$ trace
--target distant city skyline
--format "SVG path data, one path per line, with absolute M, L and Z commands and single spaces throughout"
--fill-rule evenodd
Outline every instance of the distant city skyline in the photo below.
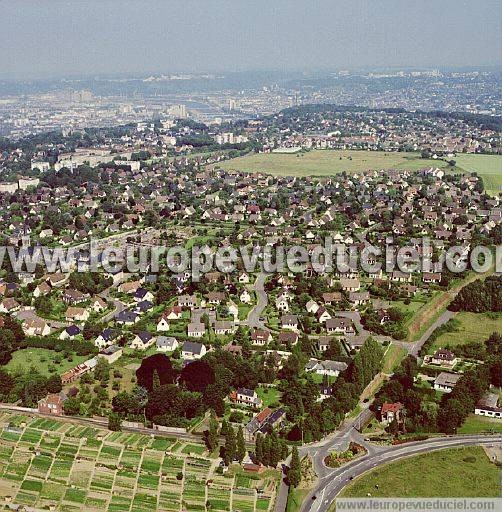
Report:
M 78 75 L 107 74 L 150 74 L 185 72 L 223 72 L 268 70 L 287 71 L 306 71 L 348 68 L 412 68 L 497 66 L 502 64 L 502 3 L 498 0 L 482 0 L 475 3 L 456 0 L 433 1 L 385 0 L 378 2 L 366 0 L 317 0 L 313 1 L 285 0 L 243 2 L 224 0 L 148 1 L 126 0 L 89 0 L 85 1 L 37 0 L 6 2 L 0 0 L 4 22 L 0 38 L 0 78 L 45 78 Z

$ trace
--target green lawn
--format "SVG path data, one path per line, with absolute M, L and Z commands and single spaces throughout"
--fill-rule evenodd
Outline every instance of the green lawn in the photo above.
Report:
M 354 173 L 368 170 L 387 169 L 415 170 L 430 167 L 445 167 L 447 162 L 429 159 L 421 159 L 419 153 L 407 153 L 347 150 L 314 150 L 306 153 L 288 154 L 273 153 L 265 154 L 254 154 L 234 159 L 218 164 L 221 168 L 252 172 L 263 172 L 276 175 L 309 176 L 314 175 L 330 175 L 342 172 Z
M 258 387 L 256 390 L 257 396 L 263 400 L 263 406 L 266 407 L 272 405 L 277 405 L 281 396 L 281 392 L 276 389 L 275 387 L 269 388 L 262 387 Z
M 55 373 L 60 374 L 87 360 L 91 356 L 84 356 L 72 355 L 72 362 L 64 358 L 62 353 L 58 353 L 52 350 L 40 348 L 28 348 L 16 351 L 12 354 L 12 358 L 5 367 L 9 371 L 15 371 L 20 368 L 23 372 L 28 371 L 31 367 L 35 367 L 41 374 L 48 375 L 52 373 L 48 370 L 51 366 L 55 368 Z
M 457 167 L 469 172 L 477 172 L 483 179 L 486 190 L 492 193 L 497 193 L 501 191 L 502 187 L 502 156 L 498 155 L 486 155 L 464 154 L 458 154 L 454 159 L 456 162 Z
M 341 497 L 365 497 L 370 493 L 372 497 L 494 497 L 499 496 L 500 488 L 500 472 L 496 465 L 490 462 L 482 447 L 467 447 L 469 448 L 451 449 L 436 451 L 395 462 L 374 470 L 361 476 L 342 492 Z M 374 487 L 378 484 L 379 488 Z
M 307 495 L 309 491 L 308 489 L 290 489 L 288 496 L 287 504 L 286 508 L 286 512 L 296 512 L 300 510 L 303 501 Z
M 445 333 L 438 337 L 434 343 L 430 351 L 432 353 L 438 348 L 448 345 L 453 346 L 473 342 L 483 342 L 494 332 L 502 332 L 502 314 L 497 318 L 492 318 L 486 314 L 464 312 L 460 312 L 454 317 L 460 324 L 457 331 Z
M 461 427 L 457 430 L 459 434 L 471 434 L 487 432 L 493 431 L 496 432 L 502 432 L 502 420 L 493 419 L 472 414 L 468 416 L 468 417 Z

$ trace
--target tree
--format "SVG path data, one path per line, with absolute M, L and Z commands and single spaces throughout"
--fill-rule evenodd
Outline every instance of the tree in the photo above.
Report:
M 160 387 L 160 379 L 157 368 L 155 369 L 153 373 L 152 386 L 153 391 L 159 387 Z
M 300 460 L 297 445 L 293 446 L 290 466 L 287 473 L 287 477 L 289 485 L 293 487 L 297 487 L 301 480 L 301 464 Z
M 260 465 L 263 461 L 263 435 L 259 432 L 256 437 L 255 446 L 255 462 Z
M 207 387 L 215 382 L 215 376 L 214 371 L 206 361 L 194 361 L 183 368 L 181 372 L 180 381 L 184 383 L 188 390 L 200 392 L 204 392 Z
M 206 436 L 206 442 L 209 452 L 213 452 L 218 445 L 218 440 L 219 438 L 218 433 L 218 429 L 219 425 L 217 420 L 213 411 L 212 410 L 209 422 L 209 429 Z
M 227 434 L 226 432 L 225 440 L 224 461 L 227 466 L 236 458 L 236 443 L 235 432 L 232 426 L 228 424 Z
M 153 391 L 154 373 L 157 372 L 159 379 L 160 385 L 171 384 L 174 382 L 176 376 L 176 372 L 173 368 L 169 357 L 164 354 L 155 354 L 142 360 L 142 362 L 136 373 L 138 385 L 145 388 L 149 391 Z
M 61 377 L 58 375 L 54 375 L 50 377 L 49 377 L 46 383 L 47 392 L 50 393 L 59 393 L 62 389 L 62 384 Z
M 242 426 L 239 426 L 237 434 L 236 456 L 236 458 L 239 462 L 243 462 L 242 461 L 246 455 L 246 449 L 243 431 Z
M 122 421 L 120 416 L 116 413 L 115 412 L 111 412 L 108 417 L 108 429 L 112 431 L 120 431 L 121 429 L 121 425 Z
M 75 396 L 73 397 L 69 397 L 64 401 L 63 408 L 65 414 L 67 415 L 74 416 L 79 414 L 81 401 Z

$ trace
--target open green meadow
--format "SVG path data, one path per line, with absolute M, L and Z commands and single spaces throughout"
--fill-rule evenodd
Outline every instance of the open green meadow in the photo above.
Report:
M 332 175 L 345 171 L 349 173 L 355 173 L 370 170 L 388 169 L 415 170 L 431 167 L 447 167 L 447 162 L 430 159 L 421 159 L 419 153 L 345 150 L 315 150 L 303 153 L 286 154 L 282 153 L 254 154 L 229 160 L 218 165 L 222 168 L 250 172 L 262 172 L 275 175 L 310 176 Z
M 436 349 L 444 347 L 448 345 L 454 348 L 455 346 L 472 342 L 483 342 L 494 332 L 502 332 L 502 315 L 464 312 L 458 312 L 455 318 L 459 325 L 455 331 L 445 333 L 438 337 L 433 344 L 429 352 L 433 353 Z
M 288 154 L 282 153 L 252 154 L 223 162 L 217 165 L 226 170 L 235 170 L 249 172 L 261 172 L 274 175 L 309 176 L 318 176 L 333 175 L 341 172 L 354 173 L 370 170 L 390 169 L 405 170 L 416 170 L 431 167 L 449 169 L 453 172 L 476 172 L 483 178 L 486 190 L 493 194 L 500 192 L 502 188 L 502 155 L 458 154 L 454 159 L 457 165 L 453 168 L 449 168 L 448 163 L 442 160 L 430 159 L 422 159 L 419 153 L 409 152 L 394 152 L 351 150 L 313 150 L 313 151 Z
M 277 471 L 266 471 L 258 475 L 246 473 L 237 465 L 225 474 L 217 473 L 217 459 L 210 458 L 202 444 L 188 443 L 172 439 L 126 432 L 114 432 L 43 417 L 36 418 L 0 412 L 0 502 L 12 505 L 64 511 L 151 512 L 155 510 L 170 512 L 185 510 L 216 511 L 265 512 L 273 510 L 279 475 Z
M 440 450 L 412 457 L 392 463 L 368 472 L 352 482 L 342 493 L 340 497 L 365 497 L 369 495 L 376 498 L 381 497 L 404 497 L 408 498 L 423 497 L 498 497 L 500 492 L 500 469 L 490 461 L 483 448 L 479 447 L 467 447 L 465 448 Z
M 492 193 L 498 193 L 502 191 L 502 155 L 461 154 L 458 154 L 454 159 L 456 163 L 456 166 L 468 172 L 477 172 L 483 179 L 486 190 Z

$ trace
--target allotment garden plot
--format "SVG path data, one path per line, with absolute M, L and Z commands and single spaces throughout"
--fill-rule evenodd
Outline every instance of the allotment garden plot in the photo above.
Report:
M 184 442 L 173 439 L 123 432 L 112 432 L 50 419 L 0 413 L 0 502 L 8 504 L 70 512 L 82 511 L 139 512 L 196 510 L 256 512 L 272 510 L 279 476 L 274 470 L 259 474 L 247 474 L 237 465 L 224 474 L 219 471 L 218 459 L 206 452 L 202 444 Z

